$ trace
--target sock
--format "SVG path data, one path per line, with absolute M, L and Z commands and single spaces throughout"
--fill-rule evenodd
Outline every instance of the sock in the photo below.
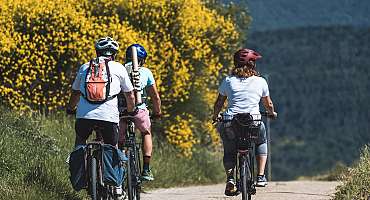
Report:
M 234 180 L 234 170 L 232 169 L 230 169 L 226 171 L 227 176 L 227 180 L 232 180 L 230 179 Z
M 143 170 L 147 171 L 150 170 L 150 160 L 151 156 L 143 156 Z

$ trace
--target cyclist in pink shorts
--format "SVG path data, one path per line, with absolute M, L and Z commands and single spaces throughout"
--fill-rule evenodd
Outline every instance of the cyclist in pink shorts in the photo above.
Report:
M 152 172 L 150 168 L 150 161 L 152 153 L 152 138 L 151 125 L 149 113 L 148 108 L 147 110 L 146 100 L 149 95 L 153 103 L 153 114 L 152 118 L 161 118 L 161 102 L 159 94 L 157 90 L 154 78 L 152 72 L 147 68 L 143 66 L 147 57 L 147 53 L 143 46 L 139 44 L 133 44 L 126 49 L 126 60 L 125 67 L 130 75 L 132 71 L 132 46 L 136 46 L 139 68 L 139 76 L 135 75 L 132 77 L 139 77 L 139 79 L 133 80 L 134 84 L 136 88 L 140 88 L 142 100 L 143 103 L 137 105 L 137 109 L 134 115 L 134 119 L 135 127 L 141 132 L 143 139 L 143 163 L 142 180 L 150 181 L 154 180 Z M 127 124 L 125 119 L 121 119 L 119 126 L 119 146 L 122 146 L 124 142 L 124 136 L 127 128 Z M 119 106 L 120 112 L 124 112 L 126 105 L 124 96 L 119 95 Z

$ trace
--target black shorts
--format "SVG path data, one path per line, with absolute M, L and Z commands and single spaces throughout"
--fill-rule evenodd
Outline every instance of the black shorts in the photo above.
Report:
M 99 133 L 98 135 L 102 137 L 104 143 L 113 145 L 114 147 L 118 142 L 118 123 L 111 122 L 98 120 L 90 119 L 84 119 L 80 118 L 76 120 L 75 124 L 76 138 L 75 145 L 78 146 L 76 145 L 86 144 L 86 141 L 90 135 L 91 135 L 93 130 Z

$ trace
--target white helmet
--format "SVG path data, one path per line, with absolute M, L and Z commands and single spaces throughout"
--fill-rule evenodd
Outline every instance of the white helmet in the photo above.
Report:
M 113 39 L 109 37 L 105 37 L 97 40 L 95 44 L 95 48 L 98 54 L 106 56 L 110 56 L 115 54 L 117 53 L 119 49 L 119 45 L 118 42 Z

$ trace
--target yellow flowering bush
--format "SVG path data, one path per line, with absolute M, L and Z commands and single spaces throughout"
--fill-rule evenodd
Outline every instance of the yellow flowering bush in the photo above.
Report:
M 183 154 L 188 157 L 192 156 L 192 149 L 193 145 L 198 143 L 199 141 L 194 137 L 192 129 L 194 128 L 193 122 L 194 118 L 191 114 L 187 113 L 182 113 L 181 115 L 177 115 L 174 119 L 172 124 L 171 124 L 167 127 L 165 132 L 169 143 L 173 144 L 177 146 L 181 149 Z
M 139 1 L 129 0 L 104 1 L 100 0 L 0 0 L 0 78 L 2 83 L 0 87 L 1 101 L 15 109 L 29 111 L 35 110 L 50 112 L 61 110 L 67 104 L 71 84 L 79 66 L 95 56 L 93 45 L 95 40 L 101 37 L 110 36 L 114 38 L 120 43 L 121 51 L 118 55 L 118 61 L 123 62 L 125 48 L 133 43 L 140 43 L 145 47 L 148 53 L 147 64 L 154 74 L 163 104 L 165 131 L 169 142 L 176 145 L 188 155 L 200 134 L 194 132 L 194 124 L 205 124 L 209 118 L 211 105 L 215 99 L 216 89 L 220 76 L 219 72 L 230 65 L 232 52 L 238 47 L 239 35 L 233 22 L 230 18 L 220 15 L 213 9 L 208 8 L 201 0 L 143 0 Z M 201 125 L 211 133 L 214 132 L 213 127 L 206 125 Z M 213 139 L 217 143 L 219 139 Z

